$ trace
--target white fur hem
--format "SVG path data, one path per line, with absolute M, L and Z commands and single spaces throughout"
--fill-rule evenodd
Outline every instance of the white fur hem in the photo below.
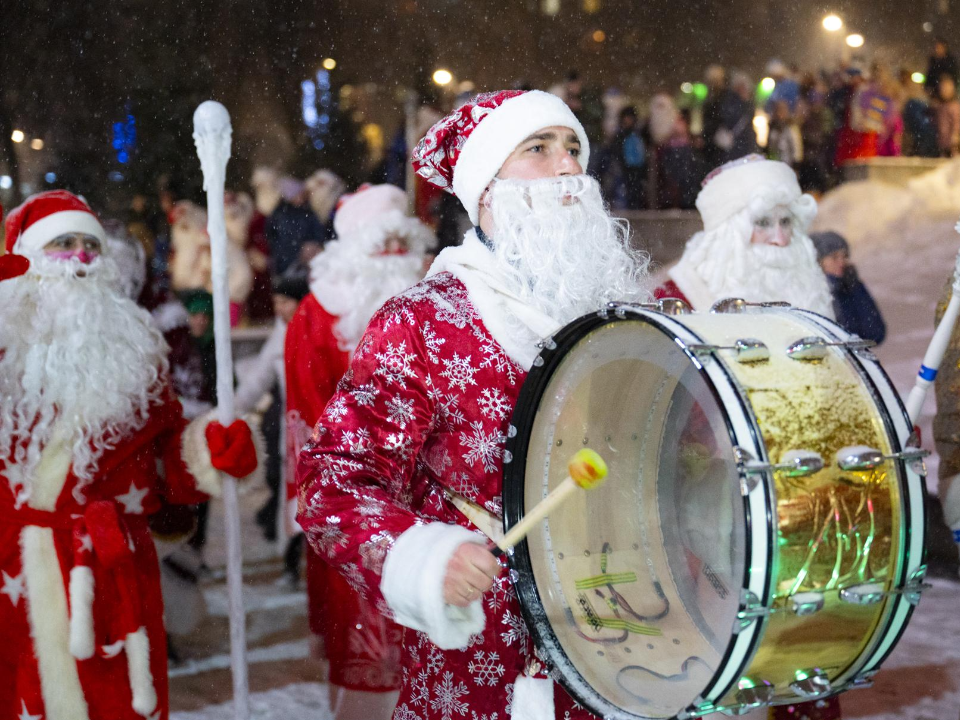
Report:
M 145 627 L 142 627 L 126 636 L 125 648 L 127 657 L 129 678 L 132 695 L 132 707 L 139 714 L 146 717 L 150 715 L 155 711 L 158 700 L 150 667 L 150 646 Z
M 423 631 L 440 649 L 453 649 L 465 647 L 472 635 L 483 631 L 486 617 L 479 599 L 464 608 L 448 605 L 443 601 L 443 583 L 447 566 L 457 547 L 466 542 L 484 543 L 483 537 L 461 526 L 436 522 L 412 527 L 397 539 L 385 559 L 380 589 L 397 622 L 413 629 Z
M 516 679 L 511 712 L 511 720 L 554 720 L 554 694 L 553 681 L 548 678 L 533 678 L 521 673 Z
M 93 617 L 92 611 L 94 595 L 94 577 L 91 567 L 79 565 L 71 568 L 69 576 L 70 614 L 70 651 L 72 656 L 80 660 L 86 660 L 93 656 L 95 648 Z
M 219 471 L 212 466 L 210 454 L 205 435 L 207 426 L 216 419 L 215 409 L 191 421 L 182 433 L 182 456 L 187 469 L 195 479 L 197 489 L 213 497 L 219 497 L 222 492 L 222 483 Z M 246 415 L 242 418 L 250 426 L 258 460 L 257 468 L 245 478 L 240 478 L 241 481 L 263 482 L 265 477 L 266 448 L 264 439 L 259 429 L 259 424 L 255 417 Z
M 45 710 L 44 720 L 87 720 L 90 716 L 80 681 L 75 658 L 70 654 L 69 643 L 70 630 L 68 616 L 67 597 L 51 528 L 28 526 L 21 531 L 23 573 L 26 581 L 28 618 L 40 677 L 40 684 Z

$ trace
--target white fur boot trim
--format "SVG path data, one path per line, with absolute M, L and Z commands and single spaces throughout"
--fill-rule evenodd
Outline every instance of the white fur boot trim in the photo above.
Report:
M 86 660 L 93 656 L 95 649 L 93 612 L 94 584 L 94 577 L 91 567 L 79 565 L 70 569 L 69 586 L 70 608 L 70 649 L 71 655 L 79 660 Z
M 146 717 L 150 715 L 155 711 L 158 701 L 150 667 L 150 646 L 145 627 L 140 627 L 138 630 L 127 635 L 125 646 L 128 664 L 128 671 L 132 695 L 132 707 L 139 714 Z
M 553 681 L 548 678 L 533 678 L 521 673 L 515 681 L 511 715 L 512 720 L 554 720 L 554 694 Z
M 485 543 L 484 537 L 461 526 L 437 522 L 424 525 L 415 525 L 400 535 L 387 554 L 384 564 L 380 589 L 398 623 L 427 634 L 431 641 L 442 649 L 465 648 L 471 636 L 482 631 L 486 622 L 480 598 L 464 608 L 446 604 L 443 599 L 443 583 L 447 566 L 457 547 L 466 542 Z

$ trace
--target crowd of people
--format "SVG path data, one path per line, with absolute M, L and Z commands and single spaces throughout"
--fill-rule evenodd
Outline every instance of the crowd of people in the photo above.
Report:
M 875 157 L 952 157 L 960 151 L 960 101 L 957 97 L 958 63 L 945 42 L 937 39 L 924 77 L 877 62 L 868 67 L 852 62 L 835 71 L 810 72 L 772 60 L 765 69 L 774 87 L 758 86 L 742 72 L 729 73 L 721 66 L 711 66 L 705 74 L 706 98 L 700 107 L 679 107 L 673 96 L 663 92 L 652 97 L 645 119 L 634 105 L 621 106 L 615 127 L 606 128 L 605 139 L 589 170 L 600 179 L 610 205 L 619 210 L 692 208 L 701 181 L 713 167 L 755 152 L 786 163 L 797 171 L 804 191 L 819 194 L 841 182 L 844 163 Z
M 784 299 L 834 318 L 852 332 L 882 342 L 884 322 L 851 263 L 846 242 L 834 233 L 806 236 L 816 201 L 804 191 L 825 189 L 843 159 L 887 153 L 953 154 L 958 139 L 931 144 L 913 120 L 954 122 L 956 64 L 942 45 L 925 98 L 878 66 L 868 77 L 852 66 L 833 78 L 800 78 L 782 65 L 770 68 L 777 83 L 765 106 L 770 118 L 765 158 L 757 142 L 754 87 L 746 77 L 711 68 L 699 135 L 691 135 L 692 117 L 665 94 L 654 97 L 645 121 L 634 106 L 622 107 L 610 139 L 593 153 L 573 99 L 537 91 L 506 91 L 476 96 L 433 125 L 411 154 L 419 183 L 458 200 L 469 232 L 449 242 L 408 213 L 408 195 L 389 183 L 352 189 L 327 169 L 301 181 L 264 166 L 252 174 L 249 193 L 238 189 L 226 197 L 231 324 L 269 323 L 271 332 L 254 363 L 237 372 L 237 411 L 261 414 L 272 457 L 265 467 L 271 497 L 256 519 L 269 540 L 282 524 L 294 535 L 285 552 L 287 583 L 299 583 L 304 553 L 312 629 L 321 637 L 333 684 L 362 694 L 401 690 L 395 718 L 444 717 L 429 687 L 463 685 L 461 705 L 481 717 L 588 717 L 551 678 L 523 630 L 509 636 L 504 624 L 522 617 L 510 578 L 486 546 L 502 517 L 501 483 L 510 412 L 537 354 L 537 341 L 610 300 L 648 300 L 648 258 L 630 244 L 627 227 L 609 209 L 698 208 L 705 223 L 656 295 L 683 299 L 699 310 L 731 294 L 756 302 Z M 144 430 L 149 408 L 160 407 L 175 439 L 216 405 L 210 250 L 204 207 L 164 193 L 159 218 L 138 198 L 125 222 L 100 224 L 84 201 L 62 192 L 62 224 L 33 231 L 8 222 L 0 294 L 24 309 L 25 337 L 0 333 L 0 469 L 14 492 L 51 446 L 73 464 L 77 487 L 100 483 L 96 460 L 81 452 L 93 429 L 101 453 L 114 451 L 119 437 Z M 0 708 L 36 713 L 97 703 L 102 683 L 123 677 L 133 689 L 107 706 L 111 717 L 166 716 L 165 673 L 156 655 L 164 631 L 144 619 L 151 644 L 137 651 L 139 626 L 124 616 L 121 631 L 102 637 L 104 682 L 96 681 L 81 662 L 68 700 L 60 700 L 45 667 L 0 654 L 0 670 L 23 680 L 8 694 L 0 684 Z M 45 553 L 59 552 L 41 530 L 56 529 L 63 568 L 99 564 L 83 555 L 84 531 L 71 516 L 127 528 L 147 543 L 147 528 L 128 516 L 148 514 L 128 479 L 146 470 L 147 457 L 95 487 L 117 521 L 92 516 L 77 491 L 55 509 L 57 494 L 11 495 L 0 527 L 24 532 Z M 77 362 L 44 368 L 58 397 L 33 377 L 25 339 L 58 350 L 67 321 L 36 324 L 36 293 L 56 284 L 59 302 L 100 272 L 105 283 L 89 301 L 105 302 L 108 283 L 127 298 L 125 321 L 97 339 L 100 355 L 90 355 L 84 311 L 103 325 L 111 319 L 84 306 L 70 315 Z M 167 466 L 184 488 L 150 505 L 155 533 L 190 540 L 163 553 L 162 569 L 181 578 L 201 570 L 207 499 L 215 484 L 196 482 L 172 456 Z M 145 370 L 117 388 L 116 403 L 100 414 L 78 407 L 106 379 L 98 362 L 131 326 L 140 329 L 153 355 L 133 346 L 129 363 Z M 63 638 L 38 634 L 16 601 L 2 631 L 22 646 L 46 644 L 61 668 L 94 653 L 74 645 L 72 616 Z M 250 474 L 248 451 L 240 463 L 222 448 L 242 444 L 217 425 L 206 436 L 214 466 L 238 476 Z M 498 661 L 484 689 L 478 689 L 473 668 L 478 654 Z M 66 407 L 86 413 L 72 436 L 55 422 Z M 105 646 L 124 638 L 130 667 L 115 668 Z M 810 717 L 839 718 L 837 703 L 796 707 Z M 1 557 L 5 580 L 21 574 L 20 550 Z M 174 502 L 196 503 L 196 529 L 167 506 Z M 93 373 L 87 395 L 76 395 L 67 381 Z M 143 592 L 157 592 L 149 562 L 140 581 Z M 47 193 L 11 214 L 20 223 Z M 35 604 L 39 586 L 29 578 L 25 596 Z M 41 319 L 57 318 L 48 301 Z

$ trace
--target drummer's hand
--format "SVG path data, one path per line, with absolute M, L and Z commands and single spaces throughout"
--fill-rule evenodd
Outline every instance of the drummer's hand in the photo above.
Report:
M 462 544 L 456 549 L 447 566 L 443 586 L 444 603 L 465 608 L 492 587 L 493 581 L 501 571 L 501 565 L 488 549 L 477 543 L 468 542 Z

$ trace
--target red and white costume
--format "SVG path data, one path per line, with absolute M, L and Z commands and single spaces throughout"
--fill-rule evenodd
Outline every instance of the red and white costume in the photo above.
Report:
M 164 503 L 197 503 L 218 492 L 223 460 L 253 452 L 248 428 L 239 434 L 199 418 L 188 425 L 166 372 L 165 344 L 146 312 L 93 275 L 109 265 L 71 257 L 73 272 L 51 271 L 60 261 L 45 257 L 44 245 L 61 234 L 80 233 L 105 241 L 103 229 L 85 202 L 60 190 L 32 197 L 6 219 L 7 258 L 23 258 L 21 275 L 0 284 L 4 301 L 28 300 L 3 311 L 26 313 L 26 317 L 4 317 L 8 334 L 0 333 L 0 495 L 0 685 L 0 717 L 76 720 L 164 718 L 168 717 L 166 648 L 157 559 L 146 519 Z M 100 345 L 84 341 L 82 328 L 68 338 L 54 337 L 40 300 L 46 283 L 79 296 L 81 290 L 110 305 L 134 338 L 145 338 L 143 356 L 157 362 L 131 371 L 130 378 L 153 378 L 143 386 L 143 410 L 103 417 L 103 426 L 115 428 L 114 435 L 85 443 L 72 414 L 61 410 L 82 381 L 43 375 L 43 368 L 69 366 L 62 354 L 75 353 L 86 359 L 73 367 L 108 364 Z M 130 348 L 116 348 L 123 358 L 135 357 L 140 348 L 133 339 Z M 108 388 L 92 388 L 91 392 L 110 396 Z M 115 373 L 118 388 L 131 384 Z M 29 326 L 27 341 L 17 336 Z M 34 263 L 45 270 L 28 271 Z M 249 468 L 250 454 L 241 465 Z
M 536 341 L 559 329 L 559 322 L 516 296 L 491 250 L 471 230 L 460 247 L 444 249 L 424 281 L 387 302 L 374 316 L 344 377 L 301 454 L 298 468 L 300 521 L 311 544 L 365 600 L 406 627 L 402 655 L 403 681 L 394 720 L 591 718 L 547 675 L 543 663 L 537 658 L 508 573 L 501 573 L 491 590 L 465 608 L 444 604 L 442 589 L 447 563 L 462 542 L 484 543 L 502 519 L 502 473 L 509 422 L 521 385 L 537 353 Z M 588 146 L 579 122 L 559 99 L 545 93 L 512 91 L 481 96 L 436 125 L 415 153 L 417 171 L 441 187 L 453 187 L 475 223 L 481 194 L 518 142 L 537 130 L 556 125 L 572 128 L 581 137 L 581 164 L 587 163 Z M 457 165 L 454 175 L 436 169 Z
M 422 223 L 405 215 L 406 195 L 393 185 L 367 187 L 344 199 L 333 220 L 337 236 L 311 264 L 311 293 L 303 300 L 288 328 L 285 352 L 287 380 L 287 457 L 292 465 L 347 369 L 351 354 L 373 313 L 390 297 L 420 280 L 424 253 L 435 238 Z M 331 684 L 354 691 L 375 692 L 395 691 L 400 685 L 400 650 L 401 628 L 384 617 L 335 570 L 309 548 L 307 555 L 307 584 L 311 631 L 323 638 L 325 655 L 329 663 Z M 292 466 L 287 494 L 296 511 L 296 488 Z

